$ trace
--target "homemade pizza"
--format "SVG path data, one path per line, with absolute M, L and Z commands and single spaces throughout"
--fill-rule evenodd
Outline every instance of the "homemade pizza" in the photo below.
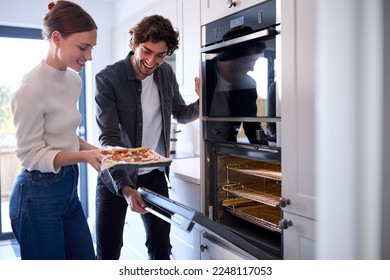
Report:
M 117 166 L 119 168 L 124 167 L 128 167 L 133 168 L 139 166 L 144 166 L 146 165 L 151 166 L 165 164 L 171 162 L 170 158 L 163 157 L 151 149 L 145 147 L 135 148 L 113 147 L 106 147 L 99 150 L 104 157 L 101 163 L 101 170 Z

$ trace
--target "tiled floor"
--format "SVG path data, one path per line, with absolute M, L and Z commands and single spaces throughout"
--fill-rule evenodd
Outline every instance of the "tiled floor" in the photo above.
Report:
M 16 240 L 2 240 L 4 241 L 0 241 L 0 260 L 20 260 L 20 253 L 19 246 Z

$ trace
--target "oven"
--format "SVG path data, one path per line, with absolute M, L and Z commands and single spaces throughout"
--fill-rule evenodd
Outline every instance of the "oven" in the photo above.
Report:
M 282 185 L 280 128 L 281 122 L 280 112 L 281 93 L 278 89 L 279 42 L 281 33 L 277 1 L 270 0 L 202 26 L 201 66 L 202 70 L 202 93 L 200 97 L 201 111 L 201 201 L 201 212 L 145 189 L 140 190 L 142 197 L 149 203 L 148 211 L 166 221 L 186 231 L 199 233 L 200 243 L 200 259 L 283 259 L 282 236 L 282 213 L 281 208 L 285 202 L 281 198 Z M 163 209 L 167 215 L 160 214 L 155 208 Z
M 280 70 L 280 43 L 281 29 L 278 4 L 276 0 L 263 2 L 253 7 L 213 22 L 202 27 L 202 47 L 201 52 L 202 82 L 201 113 L 202 143 L 205 197 L 205 213 L 210 219 L 251 244 L 260 252 L 266 253 L 271 259 L 283 259 L 282 236 L 282 212 L 281 207 L 284 202 L 281 198 L 282 188 L 281 158 L 282 146 L 280 139 L 281 117 L 281 101 L 282 97 L 278 82 Z M 204 241 L 210 243 L 209 239 Z

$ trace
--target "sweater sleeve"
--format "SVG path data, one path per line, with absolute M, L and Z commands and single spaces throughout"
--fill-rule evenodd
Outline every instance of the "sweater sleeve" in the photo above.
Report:
M 44 132 L 44 113 L 43 109 L 44 103 L 40 102 L 37 104 L 37 98 L 35 94 L 34 88 L 28 85 L 23 85 L 18 91 L 13 94 L 11 103 L 15 126 L 17 143 L 16 154 L 20 160 L 23 167 L 29 170 L 39 170 L 42 172 L 53 172 L 55 173 L 59 171 L 54 169 L 54 158 L 60 151 L 54 149 L 46 144 L 43 138 Z M 22 94 L 27 92 L 30 94 Z

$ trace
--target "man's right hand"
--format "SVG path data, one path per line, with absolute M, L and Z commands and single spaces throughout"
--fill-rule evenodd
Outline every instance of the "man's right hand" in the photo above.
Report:
M 121 188 L 123 196 L 126 200 L 129 207 L 131 211 L 136 212 L 141 214 L 145 214 L 149 212 L 148 211 L 144 209 L 147 205 L 145 201 L 142 198 L 139 192 L 129 186 L 128 186 Z

